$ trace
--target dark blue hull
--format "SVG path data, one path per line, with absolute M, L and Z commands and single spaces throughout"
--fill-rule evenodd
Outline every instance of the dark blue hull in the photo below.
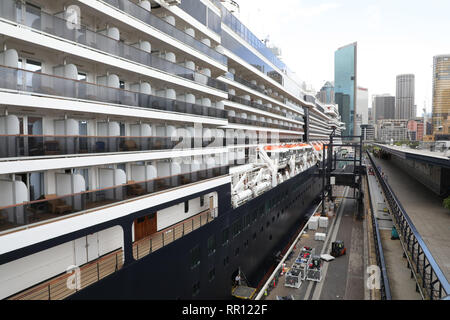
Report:
M 320 196 L 322 184 L 321 179 L 315 175 L 317 168 L 313 167 L 241 206 L 235 209 L 229 208 L 230 195 L 219 194 L 219 207 L 224 206 L 228 211 L 219 211 L 218 218 L 180 239 L 137 261 L 127 262 L 121 270 L 71 296 L 70 299 L 231 299 L 231 289 L 233 276 L 238 268 L 245 273 L 251 285 L 255 287 L 274 263 L 274 254 L 283 249 L 307 217 L 311 214 L 313 206 L 317 204 Z M 199 263 L 193 263 L 191 249 L 198 247 L 200 254 Z M 223 244 L 223 230 L 229 227 L 229 241 Z M 211 237 L 215 239 L 214 251 L 208 248 L 208 241 Z

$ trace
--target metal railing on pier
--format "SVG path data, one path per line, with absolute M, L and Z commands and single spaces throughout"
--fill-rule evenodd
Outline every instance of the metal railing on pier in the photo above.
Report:
M 448 281 L 421 236 L 390 186 L 382 176 L 369 152 L 367 153 L 373 168 L 390 208 L 399 235 L 410 266 L 413 273 L 416 278 L 418 288 L 424 299 L 435 300 L 442 299 L 450 294 L 450 285 Z
M 380 269 L 381 273 L 380 290 L 382 300 L 390 300 L 392 299 L 385 261 L 384 256 L 378 224 L 373 207 L 372 201 L 369 200 L 370 205 L 370 209 L 372 213 L 371 215 L 371 219 L 373 231 L 373 235 L 375 243 L 374 247 L 375 247 L 376 256 L 377 264 Z M 370 188 L 366 187 L 369 193 L 367 198 L 371 199 L 370 192 Z M 368 180 L 366 185 L 368 186 Z

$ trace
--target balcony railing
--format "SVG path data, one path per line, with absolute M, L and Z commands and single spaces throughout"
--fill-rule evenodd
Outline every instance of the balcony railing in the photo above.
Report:
M 107 276 L 116 272 L 122 268 L 123 264 L 123 250 L 120 249 L 106 255 L 98 259 L 81 266 L 79 271 L 80 289 L 76 287 L 72 289 L 68 288 L 67 284 L 70 277 L 74 277 L 73 273 L 66 273 L 24 291 L 7 299 L 10 300 L 61 300 L 70 296 L 94 283 L 99 281 Z
M 266 89 L 263 89 L 254 84 L 249 81 L 239 77 L 235 75 L 234 76 L 234 81 L 235 81 L 246 86 L 259 92 L 267 95 L 268 93 Z
M 151 136 L 147 137 L 133 136 L 102 136 L 62 135 L 0 135 L 0 158 L 28 156 L 42 156 L 97 153 L 118 152 L 149 151 L 170 150 L 176 147 L 178 151 L 184 149 L 215 147 L 211 145 L 211 141 L 200 138 L 176 137 L 155 137 Z
M 213 59 L 224 65 L 227 65 L 227 58 L 223 55 L 186 33 L 182 31 L 151 13 L 151 12 L 128 0 L 102 0 L 105 2 L 144 22 L 172 37 L 197 50 L 207 55 Z
M 80 287 L 71 289 L 67 286 L 68 279 L 74 274 L 68 273 L 55 277 L 12 296 L 7 300 L 61 300 L 66 298 L 87 287 L 92 284 L 97 282 L 109 275 L 114 273 L 121 269 L 123 265 L 123 249 L 118 249 L 80 267 L 79 280 Z M 135 260 L 140 259 L 157 250 L 181 238 L 213 220 L 217 209 L 213 209 L 213 211 L 209 210 L 203 212 L 177 224 L 168 228 L 159 231 L 152 235 L 133 243 L 133 256 Z
M 0 207 L 0 231 L 3 231 L 51 219 L 56 218 L 83 211 L 93 209 L 150 194 L 178 187 L 229 174 L 229 166 L 223 166 L 171 176 L 152 179 L 138 182 L 130 181 L 126 184 L 95 190 L 82 192 L 63 196 L 49 195 L 44 195 L 38 200 L 8 206 Z
M 285 116 L 285 112 L 284 114 L 281 110 L 273 109 L 275 108 L 270 108 L 258 103 L 236 96 L 229 94 L 229 100 L 235 102 L 248 106 L 252 107 L 268 112 L 282 116 Z
M 281 129 L 293 131 L 297 131 L 301 132 L 303 130 L 300 128 L 296 128 L 278 124 L 270 123 L 262 121 L 247 119 L 236 117 L 229 116 L 228 119 L 230 123 L 242 124 L 246 125 L 250 125 L 269 128 Z
M 108 87 L 83 81 L 69 79 L 57 76 L 15 68 L 0 66 L 0 88 L 14 90 L 79 99 L 97 101 L 116 104 L 169 111 L 204 116 L 220 118 L 227 118 L 227 111 L 220 109 L 193 104 L 131 91 L 117 88 Z
M 189 233 L 208 223 L 214 219 L 215 212 L 216 208 L 214 211 L 208 210 L 197 215 L 191 218 L 176 224 L 168 228 L 162 230 L 145 238 L 139 240 L 133 243 L 133 256 L 135 260 L 140 259 L 157 250 L 183 237 Z
M 0 17 L 22 24 L 34 29 L 41 31 L 111 54 L 129 60 L 194 81 L 198 82 L 223 91 L 227 91 L 227 85 L 220 81 L 206 76 L 188 68 L 158 57 L 138 48 L 124 43 L 97 32 L 90 30 L 84 26 L 77 26 L 73 23 L 41 11 L 39 19 L 23 19 L 22 16 L 17 14 L 17 10 L 13 10 L 17 3 L 15 0 L 3 0 L 4 10 L 0 10 Z

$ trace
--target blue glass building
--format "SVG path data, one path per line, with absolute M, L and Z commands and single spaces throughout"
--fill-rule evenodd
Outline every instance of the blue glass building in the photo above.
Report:
M 357 72 L 357 44 L 356 42 L 340 48 L 335 53 L 335 75 L 334 79 L 335 101 L 338 104 L 339 110 L 342 120 L 346 125 L 346 129 L 343 133 L 343 135 L 354 135 L 355 133 L 356 96 L 357 92 L 357 80 L 356 76 Z

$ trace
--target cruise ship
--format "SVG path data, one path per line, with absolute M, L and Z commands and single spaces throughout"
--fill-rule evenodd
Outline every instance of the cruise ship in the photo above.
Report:
M 234 1 L 202 0 L 0 0 L 0 298 L 15 300 L 103 299 L 230 299 L 234 276 L 241 271 L 255 289 L 273 262 L 274 254 L 282 249 L 320 200 L 322 183 L 317 170 L 326 153 L 324 146 L 333 130 L 338 136 L 343 128 L 336 105 L 322 104 L 280 59 L 276 50 L 257 38 L 237 17 Z

